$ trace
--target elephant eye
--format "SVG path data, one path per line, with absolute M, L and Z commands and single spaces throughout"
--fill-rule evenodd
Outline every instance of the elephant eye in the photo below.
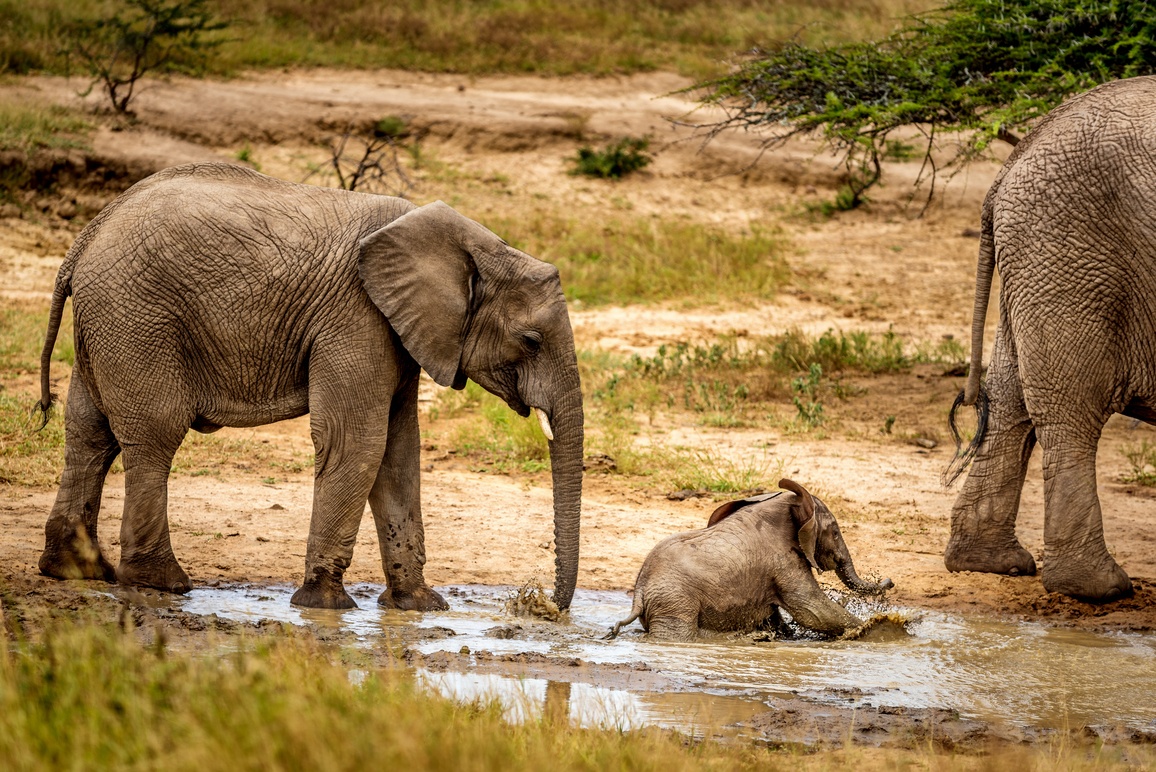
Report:
M 522 342 L 525 349 L 531 354 L 536 353 L 540 350 L 542 343 L 542 336 L 536 331 L 527 332 L 522 335 Z

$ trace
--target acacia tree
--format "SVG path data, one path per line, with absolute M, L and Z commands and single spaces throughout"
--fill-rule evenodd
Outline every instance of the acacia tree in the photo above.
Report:
M 68 29 L 69 46 L 66 55 L 77 57 L 93 78 L 87 92 L 100 83 L 116 112 L 126 114 L 138 80 L 149 71 L 192 72 L 202 68 L 208 51 L 223 41 L 205 35 L 227 28 L 226 22 L 215 19 L 205 0 L 122 0 L 112 15 L 78 21 Z
M 940 10 L 914 16 L 884 40 L 821 48 L 786 42 L 766 51 L 756 51 L 727 76 L 690 87 L 701 103 L 721 107 L 727 117 L 704 127 L 710 136 L 737 127 L 766 132 L 765 148 L 801 134 L 818 134 L 840 155 L 849 175 L 843 208 L 859 206 L 865 192 L 879 181 L 889 140 L 897 129 L 914 127 L 924 134 L 924 170 L 930 172 L 933 196 L 936 167 L 931 153 L 939 132 L 963 134 L 953 164 L 965 163 L 983 152 L 994 138 L 1015 144 L 1021 134 L 1066 97 L 1109 80 L 1156 73 L 1156 4 L 1139 0 L 953 0 Z

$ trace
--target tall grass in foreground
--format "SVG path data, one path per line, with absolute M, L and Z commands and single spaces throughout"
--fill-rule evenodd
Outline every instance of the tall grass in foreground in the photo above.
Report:
M 166 651 L 163 644 L 147 648 L 115 629 L 61 626 L 50 631 L 42 642 L 0 652 L 0 760 L 7 770 L 114 769 L 219 770 L 469 770 L 746 769 L 765 768 L 772 754 L 753 748 L 723 748 L 710 744 L 687 747 L 680 738 L 657 732 L 630 734 L 572 729 L 568 725 L 534 721 L 513 726 L 504 722 L 498 704 L 460 704 L 416 690 L 411 674 L 398 668 L 375 669 L 360 663 L 356 672 L 332 659 L 337 653 L 300 640 L 285 639 L 242 646 L 240 652 L 205 657 Z
M 515 724 L 504 722 L 499 704 L 461 704 L 418 690 L 410 673 L 398 668 L 373 669 L 362 652 L 345 654 L 358 665 L 341 664 L 342 654 L 300 638 L 263 639 L 260 643 L 231 641 L 214 655 L 210 641 L 197 656 L 167 650 L 163 643 L 147 647 L 113 627 L 83 627 L 58 621 L 39 642 L 11 644 L 0 626 L 0 765 L 14 772 L 72 769 L 238 770 L 452 770 L 456 771 L 589 770 L 867 770 L 905 768 L 947 770 L 1086 770 L 1126 768 L 1125 759 L 1141 764 L 1152 761 L 1152 752 L 1137 748 L 1126 752 L 1066 746 L 1018 749 L 981 756 L 950 755 L 930 749 L 887 751 L 851 748 L 814 753 L 769 749 L 738 741 L 731 745 L 691 741 L 679 735 L 654 730 L 634 732 L 578 729 L 556 715 Z
M 892 31 L 902 16 L 936 6 L 935 0 L 828 0 L 821 2 L 754 0 L 662 0 L 624 0 L 589 2 L 578 0 L 494 0 L 466 3 L 453 0 L 398 0 L 389 3 L 307 0 L 210 0 L 218 16 L 232 25 L 222 36 L 227 41 L 209 63 L 210 71 L 225 73 L 242 69 L 311 66 L 389 68 L 466 73 L 611 74 L 667 69 L 697 78 L 721 74 L 726 60 L 740 52 L 793 37 L 809 43 L 874 39 Z M 0 0 L 0 72 L 63 71 L 67 61 L 58 53 L 67 49 L 66 25 L 79 19 L 107 15 L 117 6 L 115 0 Z

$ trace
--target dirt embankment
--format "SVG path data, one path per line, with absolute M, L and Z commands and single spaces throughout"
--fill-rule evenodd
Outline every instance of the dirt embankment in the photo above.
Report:
M 951 180 L 939 202 L 921 219 L 907 200 L 918 163 L 894 163 L 869 208 L 827 219 L 807 215 L 806 204 L 831 198 L 840 174 L 833 160 L 808 143 L 793 143 L 758 160 L 758 137 L 727 134 L 704 146 L 669 118 L 696 118 L 688 101 L 669 94 L 684 83 L 667 75 L 559 82 L 533 78 L 488 78 L 319 71 L 269 74 L 222 82 L 183 80 L 151 84 L 139 95 L 136 123 L 97 129 L 90 154 L 69 154 L 37 172 L 65 182 L 23 219 L 7 218 L 0 232 L 0 295 L 30 301 L 46 299 L 66 244 L 92 210 L 134 178 L 164 166 L 196 160 L 236 160 L 243 147 L 270 174 L 302 180 L 327 159 L 318 142 L 347 126 L 399 114 L 424 135 L 423 146 L 458 173 L 427 177 L 410 195 L 417 202 L 462 195 L 478 216 L 516 214 L 528 200 L 543 199 L 593 219 L 615 211 L 739 227 L 757 224 L 779 228 L 790 241 L 796 278 L 790 290 L 771 303 L 698 308 L 694 304 L 573 310 L 574 330 L 581 347 L 648 352 L 663 342 L 708 339 L 723 333 L 771 334 L 793 328 L 892 331 L 914 342 L 966 335 L 970 318 L 979 203 L 998 164 L 978 164 Z M 1099 475 L 1108 544 L 1137 585 L 1134 599 L 1097 607 L 1046 593 L 1038 579 L 946 573 L 942 560 L 954 492 L 943 489 L 939 477 L 950 455 L 941 421 L 962 380 L 932 366 L 899 375 L 850 379 L 841 425 L 825 434 L 798 432 L 774 422 L 741 429 L 704 428 L 685 415 L 656 416 L 644 430 L 648 439 L 709 450 L 723 459 L 760 458 L 822 494 L 840 518 L 862 573 L 891 576 L 898 604 L 965 614 L 1024 617 L 1089 628 L 1156 629 L 1156 547 L 1150 490 L 1121 483 L 1126 445 L 1151 436 L 1149 428 L 1118 418 L 1109 423 L 1100 446 Z M 267 481 L 233 458 L 208 477 L 173 476 L 169 502 L 174 548 L 195 582 L 293 583 L 300 579 L 310 512 L 311 474 L 289 470 Z M 430 583 L 513 584 L 552 576 L 550 491 L 547 477 L 480 474 L 454 455 L 433 447 L 423 455 L 423 499 Z M 593 473 L 586 480 L 580 586 L 595 588 L 629 588 L 644 556 L 661 537 L 702 525 L 714 504 L 707 500 L 670 501 L 663 490 Z M 10 587 L 28 597 L 61 598 L 34 571 L 54 490 L 7 486 L 0 489 L 0 565 Z M 615 184 L 572 177 L 565 159 L 585 140 L 651 134 L 658 159 L 647 171 Z M 253 430 L 224 430 L 220 435 L 306 460 L 311 452 L 306 419 Z M 1042 555 L 1042 477 L 1037 459 L 1027 477 L 1019 526 L 1022 542 L 1037 556 Z M 366 516 L 348 579 L 382 582 L 374 529 Z M 113 474 L 105 496 L 100 539 L 115 563 L 124 477 Z M 4 84 L 3 89 L 65 103 L 76 101 L 73 83 L 47 78 Z M 30 390 L 34 373 L 4 384 L 11 391 Z M 501 192 L 487 197 L 471 188 L 488 180 Z M 57 362 L 53 378 L 62 390 L 67 368 Z

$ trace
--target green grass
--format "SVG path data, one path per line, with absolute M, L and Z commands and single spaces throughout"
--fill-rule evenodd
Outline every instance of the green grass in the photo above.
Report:
M 58 406 L 43 431 L 35 431 L 39 423 L 31 412 L 39 397 L 38 379 L 40 354 L 48 319 L 48 309 L 39 305 L 13 303 L 0 311 L 0 484 L 16 484 L 38 486 L 53 485 L 58 479 L 63 460 L 64 428 L 62 409 Z M 71 313 L 66 310 L 58 336 L 53 359 L 54 375 L 66 374 L 74 359 Z M 14 386 L 16 379 L 20 379 L 21 387 Z
M 588 305 L 649 303 L 678 298 L 705 304 L 725 300 L 773 297 L 791 275 L 783 254 L 785 241 L 778 233 L 761 229 L 744 232 L 683 221 L 639 218 L 578 219 L 539 210 L 518 218 L 488 217 L 486 225 L 519 249 L 558 266 L 567 299 Z
M 62 148 L 85 147 L 93 125 L 77 112 L 63 106 L 44 104 L 25 98 L 18 99 L 10 95 L 0 96 L 0 150 L 14 150 L 30 152 L 43 148 Z
M 763 489 L 773 489 L 782 475 L 784 463 L 782 459 L 773 459 L 764 454 L 757 456 L 750 456 L 734 460 L 714 450 L 677 450 L 673 455 L 671 467 L 668 473 L 669 487 L 675 490 L 686 489 L 724 494 L 731 494 Z
M 210 4 L 231 26 L 209 64 L 210 72 L 229 73 L 245 69 L 322 66 L 403 69 L 459 73 L 614 74 L 670 69 L 697 78 L 723 74 L 726 60 L 756 46 L 790 38 L 811 42 L 875 39 L 891 31 L 903 15 L 935 5 L 929 0 L 826 0 L 820 3 L 761 0 L 682 0 L 597 2 L 534 0 L 490 0 L 466 3 L 459 0 L 401 0 L 389 3 L 365 3 L 352 0 L 214 0 Z M 117 6 L 115 0 L 76 3 L 71 0 L 0 0 L 0 72 L 65 71 L 63 27 L 81 16 L 98 16 Z
M 439 404 L 434 408 L 436 415 L 455 416 L 470 410 L 477 417 L 460 424 L 453 432 L 449 443 L 456 453 L 473 458 L 475 470 L 505 472 L 515 469 L 526 472 L 550 470 L 549 451 L 547 441 L 535 419 L 522 417 L 509 408 L 504 401 L 489 393 L 472 381 L 468 381 L 465 389 L 461 392 L 446 390 L 439 394 Z
M 636 734 L 576 730 L 543 722 L 507 725 L 497 704 L 460 704 L 418 691 L 410 675 L 396 667 L 378 669 L 358 661 L 365 678 L 353 684 L 350 665 L 340 663 L 340 654 L 292 638 L 242 646 L 239 652 L 204 657 L 167 651 L 162 643 L 146 648 L 117 629 L 56 625 L 39 643 L 0 648 L 0 756 L 10 770 L 108 769 L 229 770 L 282 770 L 439 769 L 451 770 L 591 769 L 692 769 L 703 763 L 727 762 L 727 768 L 752 768 L 770 754 L 756 749 L 724 749 L 710 744 L 686 748 L 678 738 L 657 732 Z
M 22 192 L 34 186 L 33 175 L 29 168 L 28 157 L 44 150 L 68 148 L 87 148 L 93 125 L 74 111 L 57 105 L 49 105 L 27 98 L 18 99 L 10 95 L 0 95 L 0 152 L 15 153 L 15 158 L 6 159 L 0 166 L 0 200 L 20 201 Z
M 1147 439 L 1139 442 L 1124 445 L 1121 450 L 1130 467 L 1129 472 L 1123 475 L 1122 481 L 1134 483 L 1149 487 L 1156 487 L 1156 444 L 1150 443 Z

